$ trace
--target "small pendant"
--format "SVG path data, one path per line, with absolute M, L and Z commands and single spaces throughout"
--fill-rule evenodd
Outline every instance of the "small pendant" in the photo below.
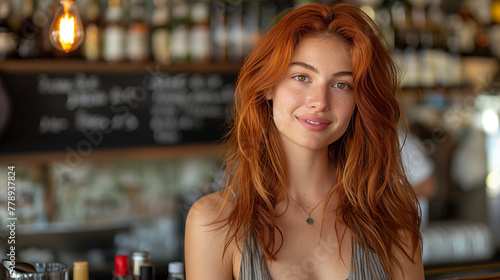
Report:
M 307 217 L 306 223 L 310 225 L 314 224 L 313 223 L 313 220 L 309 217 L 308 219 Z

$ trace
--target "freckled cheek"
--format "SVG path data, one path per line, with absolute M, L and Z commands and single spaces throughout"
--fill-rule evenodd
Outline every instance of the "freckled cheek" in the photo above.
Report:
M 351 118 L 355 108 L 355 104 L 354 97 L 350 96 L 346 96 L 341 98 L 335 98 L 334 103 L 334 105 L 335 111 L 342 115 L 344 118 L 349 119 Z
M 332 104 L 336 104 L 334 106 L 350 107 L 350 108 L 354 106 L 355 104 L 354 96 L 353 96 L 349 94 L 332 94 L 332 96 L 330 101 Z
M 285 113 L 292 114 L 294 110 L 298 108 L 302 105 L 304 101 L 302 99 L 302 94 L 299 92 L 292 90 L 283 90 L 283 91 L 275 95 L 275 97 L 273 101 L 273 108 L 275 112 L 278 111 L 282 113 Z
M 351 120 L 354 114 L 355 108 L 356 106 L 354 101 L 350 103 L 348 109 L 349 107 L 348 114 L 348 119 Z

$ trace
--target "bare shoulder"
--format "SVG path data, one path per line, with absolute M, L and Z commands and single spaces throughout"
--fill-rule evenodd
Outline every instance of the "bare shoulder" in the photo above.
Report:
M 218 191 L 204 196 L 195 202 L 191 207 L 187 216 L 186 225 L 200 227 L 199 230 L 204 231 L 214 231 L 220 234 L 222 230 L 223 231 L 227 231 L 227 227 L 221 227 L 223 219 L 227 217 L 232 206 L 233 201 L 231 200 L 227 201 L 226 206 L 220 214 L 219 213 L 223 204 L 225 199 L 222 191 Z
M 399 234 L 403 241 L 403 248 L 399 248 L 395 245 L 392 249 L 394 255 L 401 265 L 402 266 L 402 270 L 396 268 L 395 275 L 391 279 L 419 280 L 423 280 L 425 278 L 422 260 L 421 248 L 420 244 L 415 248 L 413 248 L 411 238 L 409 232 L 404 231 L 400 231 Z M 408 260 L 407 255 L 412 258 Z
M 193 204 L 186 219 L 185 246 L 185 251 L 186 273 L 187 279 L 233 279 L 233 258 L 231 248 L 223 256 L 223 252 L 228 229 L 221 221 L 225 218 L 229 210 L 225 210 L 220 217 L 219 214 L 223 200 L 222 192 L 216 192 L 203 197 Z M 226 209 L 230 209 L 231 205 L 227 205 Z
M 188 219 L 196 219 L 194 220 L 202 219 L 207 221 L 212 220 L 211 223 L 216 218 L 222 202 L 223 197 L 221 191 L 217 192 L 211 193 L 202 197 L 195 202 L 190 209 L 188 216 Z

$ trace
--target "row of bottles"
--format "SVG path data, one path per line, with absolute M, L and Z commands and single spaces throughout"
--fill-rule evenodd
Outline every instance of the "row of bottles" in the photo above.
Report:
M 0 0 L 0 59 L 17 58 L 38 58 L 66 56 L 81 57 L 90 61 L 100 61 L 114 62 L 125 61 L 140 62 L 153 60 L 160 64 L 240 62 L 251 49 L 279 11 L 294 4 L 290 1 L 286 2 L 236 1 L 225 2 L 219 1 L 157 0 L 86 0 L 79 7 L 85 30 L 85 40 L 80 50 L 69 54 L 59 53 L 47 43 L 51 12 L 56 1 L 46 0 L 22 0 L 22 23 L 18 22 L 19 17 L 12 16 L 12 0 Z M 40 20 L 41 15 L 45 15 L 46 20 Z
M 21 17 L 22 21 L 16 23 L 17 28 L 17 32 L 13 32 L 13 29 L 9 21 L 9 18 L 11 14 L 11 3 L 7 0 L 0 0 L 0 60 L 13 57 L 17 55 L 18 57 L 23 58 L 38 57 L 40 46 L 37 37 L 39 36 L 39 32 L 33 21 L 33 17 L 35 6 L 34 0 L 29 0 L 23 1 L 22 6 Z
M 461 56 L 471 51 L 460 44 L 459 33 L 456 29 L 456 19 L 457 15 L 452 12 L 446 13 L 441 3 L 434 1 L 387 1 L 375 12 L 375 20 L 388 40 L 389 47 L 396 47 L 398 58 L 403 61 L 404 70 L 401 86 L 410 88 L 419 87 L 427 88 L 440 87 L 454 87 L 463 85 L 461 70 L 462 66 Z
M 402 48 L 409 46 L 431 47 L 440 48 L 453 53 L 460 53 L 461 55 L 490 56 L 500 55 L 500 48 L 491 42 L 498 36 L 500 24 L 500 0 L 482 1 L 463 0 L 459 1 L 427 0 L 383 0 L 381 4 L 376 6 L 364 6 L 365 11 L 374 18 L 377 24 L 389 40 L 390 45 Z
M 373 18 L 387 39 L 388 48 L 397 50 L 394 54 L 401 63 L 404 74 L 401 86 L 410 88 L 417 87 L 425 88 L 466 86 L 468 82 L 463 74 L 464 64 L 464 58 L 472 56 L 491 57 L 500 58 L 500 44 L 494 43 L 500 40 L 500 0 L 482 1 L 463 0 L 459 1 L 411 0 L 383 0 L 379 1 L 360 1 L 368 4 L 360 6 L 365 12 Z
M 154 266 L 151 261 L 151 257 L 148 251 L 134 251 L 131 255 L 121 254 L 115 255 L 113 275 L 112 280 L 155 280 L 155 273 Z M 168 273 L 167 280 L 185 280 L 184 271 L 184 263 L 179 261 L 173 261 L 168 264 Z M 75 261 L 73 264 L 73 280 L 89 280 L 89 270 L 87 261 Z
M 131 256 L 123 254 L 117 255 L 115 257 L 115 268 L 113 272 L 113 280 L 151 280 L 155 279 L 155 275 L 154 266 L 151 261 L 150 253 L 145 251 L 136 251 L 131 254 Z M 184 280 L 184 263 L 177 261 L 168 263 L 168 273 L 167 280 Z
M 300 4 L 304 1 L 221 1 L 199 0 L 87 0 L 77 1 L 85 29 L 84 45 L 77 51 L 67 54 L 55 50 L 49 42 L 48 35 L 52 12 L 59 1 L 47 0 L 0 0 L 0 60 L 10 58 L 79 57 L 89 61 L 117 62 L 122 61 L 140 62 L 151 61 L 161 64 L 240 62 L 267 29 L 276 15 L 285 8 Z M 387 0 L 371 1 L 359 0 L 353 2 L 373 18 L 388 39 L 388 48 L 396 49 L 405 70 L 402 87 L 451 87 L 462 86 L 467 83 L 462 76 L 462 56 L 500 57 L 500 23 L 500 0 L 475 2 L 471 0 L 453 1 L 407 0 Z M 22 3 L 20 16 L 16 16 L 12 11 L 13 3 Z

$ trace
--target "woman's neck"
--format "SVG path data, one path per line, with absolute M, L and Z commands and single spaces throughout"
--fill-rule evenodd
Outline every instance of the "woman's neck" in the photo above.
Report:
M 323 198 L 333 186 L 335 182 L 335 172 L 334 163 L 328 158 L 328 149 L 314 151 L 305 149 L 303 150 L 295 151 L 292 153 L 287 153 L 288 163 L 289 179 L 288 192 L 290 196 L 297 200 L 301 200 L 305 202 L 313 202 Z

